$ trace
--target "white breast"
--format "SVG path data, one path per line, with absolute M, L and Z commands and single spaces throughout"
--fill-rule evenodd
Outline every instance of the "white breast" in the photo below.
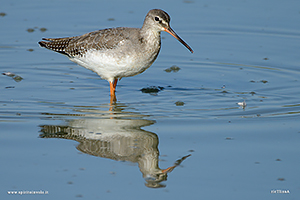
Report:
M 110 50 L 101 51 L 93 50 L 88 50 L 84 56 L 79 57 L 70 58 L 70 60 L 82 66 L 95 72 L 103 79 L 110 81 L 124 77 L 134 76 L 141 73 L 151 66 L 155 59 L 157 55 L 155 53 L 149 54 L 142 54 L 142 52 L 130 51 L 132 52 L 126 52 Z

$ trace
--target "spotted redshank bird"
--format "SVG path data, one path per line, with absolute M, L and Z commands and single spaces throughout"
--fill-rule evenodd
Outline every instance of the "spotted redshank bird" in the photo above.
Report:
M 65 55 L 72 61 L 82 66 L 95 72 L 103 79 L 109 81 L 110 85 L 111 102 L 116 100 L 115 91 L 118 80 L 124 77 L 128 77 L 137 75 L 143 72 L 150 67 L 157 57 L 161 47 L 161 38 L 160 33 L 164 31 L 169 33 L 184 45 L 192 54 L 193 52 L 190 46 L 181 39 L 170 26 L 170 17 L 165 11 L 158 9 L 151 9 L 148 13 L 145 18 L 142 28 L 131 28 L 125 27 L 111 28 L 95 31 L 79 36 L 60 38 L 44 38 L 39 43 L 40 46 Z

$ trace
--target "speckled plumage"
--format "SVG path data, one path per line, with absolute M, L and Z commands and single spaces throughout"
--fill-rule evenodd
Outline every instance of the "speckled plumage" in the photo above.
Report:
M 97 73 L 102 78 L 108 80 L 111 84 L 114 83 L 114 88 L 115 88 L 117 81 L 123 77 L 133 76 L 141 73 L 151 66 L 157 57 L 159 53 L 161 45 L 161 39 L 160 35 L 161 31 L 165 31 L 171 34 L 190 50 L 192 52 L 193 52 L 191 48 L 173 31 L 169 25 L 170 19 L 169 15 L 165 12 L 159 9 L 153 9 L 148 12 L 144 21 L 142 28 L 129 28 L 125 27 L 111 28 L 90 32 L 80 36 L 61 38 L 43 38 L 43 41 L 39 41 L 40 46 L 68 56 L 70 60 L 80 65 Z
M 112 28 L 94 31 L 80 36 L 61 38 L 43 38 L 44 41 L 40 41 L 39 44 L 43 47 L 66 55 L 71 58 L 78 56 L 83 56 L 88 50 L 92 50 L 103 51 L 116 48 L 121 41 L 130 39 L 129 30 L 127 30 L 132 28 L 118 27 L 120 28 Z

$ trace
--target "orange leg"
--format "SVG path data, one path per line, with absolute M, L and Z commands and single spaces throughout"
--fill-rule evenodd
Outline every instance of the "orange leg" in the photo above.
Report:
M 119 79 L 115 79 L 113 85 L 114 88 L 116 89 L 117 84 L 118 80 Z
M 119 79 L 115 79 L 113 82 L 109 82 L 110 84 L 110 91 L 111 101 L 110 99 L 111 104 L 116 101 L 116 97 L 115 92 L 118 80 Z
M 110 83 L 110 95 L 113 96 L 115 95 L 116 86 L 117 86 L 118 79 L 116 79 L 112 82 L 108 82 Z

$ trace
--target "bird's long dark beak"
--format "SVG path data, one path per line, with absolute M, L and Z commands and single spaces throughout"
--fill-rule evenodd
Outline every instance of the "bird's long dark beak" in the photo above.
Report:
M 165 31 L 172 35 L 174 37 L 183 44 L 186 48 L 190 50 L 191 54 L 192 53 L 194 52 L 190 46 L 176 34 L 174 30 L 170 27 L 166 28 L 165 27 Z
M 184 160 L 190 156 L 192 155 L 190 154 L 186 156 L 185 156 L 180 159 L 176 160 L 176 161 L 173 166 L 170 167 L 166 169 L 162 170 L 162 173 L 166 173 L 165 174 L 169 173 L 173 171 L 175 167 L 179 166 Z

